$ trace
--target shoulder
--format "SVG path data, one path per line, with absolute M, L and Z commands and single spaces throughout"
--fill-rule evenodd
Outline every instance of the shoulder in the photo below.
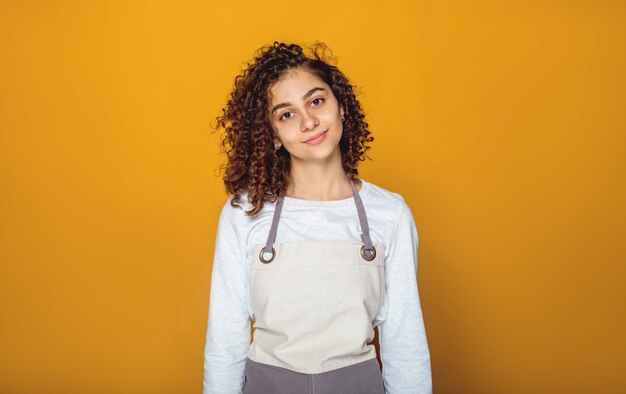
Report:
M 250 203 L 247 203 L 247 196 L 241 196 L 240 194 L 239 202 L 233 203 L 234 198 L 234 194 L 229 194 L 226 199 L 222 205 L 220 215 L 220 220 L 236 221 L 240 221 L 239 217 L 245 214 L 244 210 L 249 208 Z
M 252 220 L 262 215 L 258 214 L 253 217 L 248 216 L 246 212 L 252 211 L 255 207 L 249 200 L 247 191 L 239 193 L 239 197 L 235 202 L 235 198 L 234 194 L 228 194 L 227 198 L 224 202 L 221 209 L 221 215 L 232 220 L 236 220 L 242 222 L 247 219 Z M 268 211 L 268 205 L 274 206 L 270 202 L 265 202 L 262 212 L 265 213 Z
M 387 210 L 389 214 L 395 214 L 396 217 L 409 207 L 408 206 L 404 198 L 400 193 L 392 191 L 376 184 L 363 180 L 363 183 L 366 193 L 364 197 L 368 204 L 380 209 Z
M 413 226 L 415 222 L 412 210 L 402 194 L 382 187 L 372 183 L 368 185 L 370 190 L 367 194 L 367 201 L 363 204 L 368 204 L 372 209 L 369 211 L 375 211 L 378 220 L 387 220 L 394 234 L 399 227 L 409 225 Z

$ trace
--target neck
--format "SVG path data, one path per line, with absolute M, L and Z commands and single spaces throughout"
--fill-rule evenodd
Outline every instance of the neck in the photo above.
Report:
M 347 199 L 353 195 L 352 190 L 348 176 L 344 171 L 339 156 L 339 160 L 333 160 L 329 162 L 306 162 L 292 161 L 289 184 L 285 196 L 299 199 L 322 201 Z M 359 182 L 355 182 L 355 187 L 359 190 Z

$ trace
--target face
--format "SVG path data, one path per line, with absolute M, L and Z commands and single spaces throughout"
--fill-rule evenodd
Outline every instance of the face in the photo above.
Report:
M 269 116 L 274 132 L 274 142 L 275 146 L 283 145 L 290 154 L 292 160 L 327 160 L 335 155 L 340 155 L 339 144 L 343 131 L 342 119 L 344 112 L 328 85 L 312 73 L 302 69 L 292 69 L 285 77 L 274 84 L 270 89 L 272 99 L 269 108 Z M 310 139 L 323 132 L 320 138 Z

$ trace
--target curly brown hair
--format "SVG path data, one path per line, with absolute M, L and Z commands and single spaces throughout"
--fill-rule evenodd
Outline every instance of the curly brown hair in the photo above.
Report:
M 318 40 L 309 49 L 312 55 L 307 57 L 300 45 L 275 41 L 256 50 L 254 59 L 241 74 L 235 78 L 233 91 L 213 130 L 225 129 L 219 145 L 227 157 L 227 163 L 220 166 L 220 170 L 225 169 L 224 183 L 227 192 L 233 195 L 231 206 L 239 207 L 241 193 L 248 191 L 248 200 L 254 207 L 245 214 L 252 217 L 261 211 L 266 201 L 275 202 L 277 197 L 284 194 L 289 183 L 291 158 L 289 153 L 283 146 L 276 151 L 273 144 L 274 133 L 269 115 L 270 97 L 269 90 L 285 73 L 297 68 L 306 70 L 321 79 L 330 87 L 338 102 L 345 110 L 340 148 L 343 168 L 351 181 L 358 179 L 358 162 L 367 159 L 366 151 L 371 148 L 365 144 L 373 140 L 360 104 L 348 79 L 336 66 L 336 58 L 326 54 L 327 46 Z

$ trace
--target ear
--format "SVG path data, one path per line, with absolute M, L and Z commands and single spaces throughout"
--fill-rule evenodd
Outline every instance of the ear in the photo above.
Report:
M 343 107 L 340 107 L 340 111 L 342 119 L 344 116 L 344 111 Z

